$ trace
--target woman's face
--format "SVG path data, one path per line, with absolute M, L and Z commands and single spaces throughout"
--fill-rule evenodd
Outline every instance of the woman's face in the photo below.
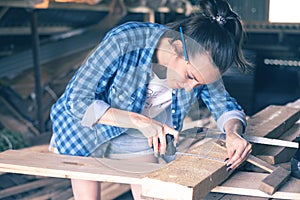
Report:
M 197 86 L 205 84 L 211 83 L 217 80 L 221 77 L 219 70 L 214 66 L 209 54 L 204 54 L 198 55 L 196 59 L 191 59 L 187 65 L 183 57 L 173 54 L 173 56 L 171 57 L 167 67 L 167 82 L 169 87 L 173 89 L 182 88 L 189 92 Z

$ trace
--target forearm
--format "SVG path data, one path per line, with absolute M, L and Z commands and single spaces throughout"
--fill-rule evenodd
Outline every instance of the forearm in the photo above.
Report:
M 118 109 L 114 108 L 109 108 L 101 117 L 97 122 L 101 124 L 107 124 L 105 125 L 115 126 L 123 128 L 132 128 L 136 129 L 143 128 L 148 126 L 152 123 L 154 123 L 155 122 L 151 119 L 143 115 L 136 113 Z

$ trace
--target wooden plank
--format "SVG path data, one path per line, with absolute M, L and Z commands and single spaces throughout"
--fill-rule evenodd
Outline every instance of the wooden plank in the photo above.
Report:
M 272 105 L 267 107 L 261 111 L 252 116 L 248 121 L 248 125 L 246 129 L 246 133 L 250 135 L 254 135 L 264 137 L 277 138 L 281 135 L 287 130 L 293 126 L 298 119 L 299 121 L 300 115 L 300 109 L 284 106 L 278 106 Z
M 258 189 L 270 195 L 274 194 L 277 190 L 279 188 L 287 181 L 290 176 L 291 171 L 288 171 L 281 167 L 277 167 L 272 173 L 263 179 Z
M 246 160 L 250 163 L 262 169 L 263 169 L 268 172 L 272 173 L 276 168 L 276 167 L 256 157 L 252 155 L 249 155 L 248 159 Z
M 295 153 L 297 149 L 283 147 L 269 146 L 265 146 L 265 148 L 256 155 L 259 158 L 271 164 L 277 164 L 282 163 L 289 162 Z M 288 141 L 294 141 L 300 134 L 300 123 L 297 123 L 291 128 L 287 131 L 281 136 L 278 138 L 280 139 Z
M 295 178 L 291 177 L 288 182 L 284 185 L 276 192 L 272 195 L 269 195 L 259 190 L 259 186 L 261 182 L 267 175 L 263 173 L 247 172 L 237 172 L 236 174 L 232 175 L 230 179 L 226 180 L 224 183 L 219 186 L 215 187 L 212 191 L 213 192 L 231 194 L 250 196 L 269 198 L 280 199 L 300 199 L 300 180 Z
M 266 200 L 266 198 L 258 197 L 254 197 L 238 195 L 228 194 L 219 193 L 215 193 L 211 192 L 211 193 L 203 198 L 203 200 Z
M 291 172 L 281 167 L 280 166 L 276 167 L 270 164 L 265 161 L 250 154 L 247 159 L 247 163 L 248 162 L 270 173 L 261 183 L 259 189 L 264 192 L 271 195 L 282 185 L 287 181 L 290 176 Z M 225 148 L 225 143 L 219 141 L 217 142 L 221 147 Z
M 40 180 L 34 181 L 17 186 L 16 186 L 2 190 L 0 192 L 0 199 L 14 195 L 16 195 L 30 190 L 39 188 L 50 185 L 56 182 L 58 180 L 52 179 L 42 179 Z
M 142 177 L 151 172 L 160 168 L 163 165 L 151 163 L 135 163 L 124 160 L 120 160 L 102 159 L 89 157 L 71 156 L 36 152 L 16 150 L 9 150 L 4 152 L 0 153 L 0 171 L 5 172 L 18 173 L 51 177 L 64 178 L 72 178 L 105 182 L 109 182 L 129 184 L 140 184 Z
M 49 43 L 40 46 L 40 64 L 43 65 L 52 61 L 70 56 L 82 51 L 90 50 L 95 47 L 108 31 L 114 27 L 123 17 L 119 15 L 111 15 L 107 14 L 98 24 L 79 30 L 85 33 L 77 35 L 58 41 L 54 43 Z M 27 69 L 33 68 L 32 55 L 32 49 L 28 49 L 11 56 L 0 59 L 0 66 L 1 64 L 0 73 L 0 77 L 4 77 L 19 74 L 23 71 Z M 0 1 L 1 6 L 1 0 Z
M 130 185 L 126 184 L 121 184 L 115 183 L 113 184 L 109 187 L 102 190 L 102 185 L 104 185 L 104 183 L 101 183 L 101 200 L 109 200 L 114 199 L 129 191 L 130 191 L 131 188 Z
M 149 174 L 143 179 L 142 186 L 142 195 L 146 197 L 152 197 L 162 199 L 201 199 L 209 193 L 211 189 L 225 180 L 230 175 L 227 171 L 225 162 L 191 156 L 183 156 L 178 158 L 174 161 L 161 168 L 160 169 Z M 217 140 L 211 140 L 193 150 L 190 153 L 203 155 L 224 160 L 227 156 L 226 150 L 214 142 Z
M 57 182 L 51 185 L 48 185 L 42 189 L 35 191 L 30 194 L 22 196 L 22 200 L 40 200 L 51 199 L 57 192 L 59 193 L 71 187 L 71 184 L 69 180 L 65 179 L 57 179 Z
M 259 112 L 252 116 L 248 121 L 248 125 L 246 129 L 246 134 L 250 135 L 254 135 L 262 137 L 277 138 L 281 136 L 281 135 L 295 124 L 295 122 L 299 120 L 300 116 L 300 109 L 284 106 L 279 106 L 271 105 Z M 260 145 L 254 144 L 252 153 L 255 155 L 265 148 L 265 145 Z
M 51 200 L 57 200 L 68 199 L 72 197 L 73 197 L 73 193 L 72 188 L 69 188 L 63 191 L 58 193 L 51 198 Z

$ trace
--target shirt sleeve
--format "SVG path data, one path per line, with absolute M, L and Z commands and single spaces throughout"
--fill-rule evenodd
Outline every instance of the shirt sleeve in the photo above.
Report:
M 224 86 L 222 79 L 219 79 L 219 80 L 213 83 L 205 85 L 202 90 L 200 94 L 203 101 L 211 112 L 214 118 L 217 123 L 218 128 L 223 132 L 224 132 L 224 126 L 228 120 L 233 119 L 239 119 L 242 123 L 244 126 L 244 130 L 247 124 L 246 121 L 246 116 L 242 108 L 241 107 L 234 98 L 229 95 Z
M 84 126 L 90 127 L 91 128 L 106 111 L 110 106 L 110 105 L 105 102 L 101 100 L 95 100 L 86 110 L 86 111 L 81 121 L 81 125 Z
M 113 37 L 102 41 L 98 46 L 87 58 L 72 78 L 67 87 L 64 96 L 65 100 L 66 112 L 75 120 L 79 120 L 84 125 L 90 126 L 92 122 L 93 124 L 102 116 L 109 106 L 107 99 L 106 101 L 107 86 L 110 80 L 114 75 L 118 69 L 119 63 L 119 58 L 122 54 L 118 44 Z M 98 96 L 96 99 L 96 93 Z M 96 101 L 100 99 L 102 101 Z

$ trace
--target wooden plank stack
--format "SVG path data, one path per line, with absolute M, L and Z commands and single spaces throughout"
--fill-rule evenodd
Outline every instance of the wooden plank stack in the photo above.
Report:
M 133 162 L 108 160 L 51 154 L 42 152 L 23 150 L 11 150 L 0 153 L 0 171 L 60 178 L 75 178 L 122 184 L 141 184 L 143 188 L 143 196 L 152 198 L 169 199 L 205 199 L 211 191 L 220 194 L 240 195 L 260 197 L 300 199 L 300 193 L 299 189 L 300 179 L 289 178 L 285 184 L 283 179 L 278 182 L 283 184 L 281 188 L 271 187 L 274 183 L 278 184 L 276 174 L 269 182 L 271 189 L 269 193 L 261 191 L 260 185 L 268 177 L 270 177 L 268 173 L 254 172 L 235 172 L 232 175 L 226 171 L 226 163 L 222 161 L 227 157 L 226 150 L 218 144 L 219 141 L 212 139 L 204 139 L 207 141 L 200 141 L 201 145 L 196 145 L 197 147 L 192 149 L 190 153 L 204 156 L 205 157 L 187 156 L 183 156 L 168 164 L 164 165 L 145 163 L 131 164 Z M 281 137 L 293 139 L 299 131 L 298 127 L 300 112 L 299 108 L 284 106 L 270 106 L 258 113 L 248 119 L 248 123 L 247 134 L 274 138 Z M 266 145 L 254 145 L 253 155 L 263 157 L 264 153 L 270 147 Z M 113 165 L 117 166 L 121 164 L 132 171 L 122 170 L 111 167 Z M 285 153 L 285 157 L 291 158 L 293 154 Z M 284 152 L 290 152 L 285 150 L 287 148 L 278 147 Z M 276 167 L 272 165 L 271 169 L 275 171 Z
M 247 134 L 280 139 L 290 141 L 294 141 L 300 134 L 300 112 L 300 99 L 284 106 L 270 106 L 251 117 L 248 121 L 249 125 Z M 268 174 L 255 172 L 238 172 L 225 182 L 222 185 L 218 186 L 211 191 L 229 194 L 230 198 L 233 193 L 237 199 L 247 199 L 251 196 L 262 198 L 291 199 L 300 199 L 300 180 L 291 176 L 280 188 L 268 188 L 262 191 L 261 185 L 266 179 L 271 184 L 276 181 L 276 176 L 271 179 L 267 179 Z M 290 161 L 296 150 L 291 148 L 263 145 L 253 144 L 253 154 L 259 158 L 273 165 L 275 164 L 284 166 L 286 169 L 290 170 Z M 229 198 L 226 195 L 219 199 Z M 251 169 L 255 171 L 255 168 L 249 168 Z M 280 172 L 278 176 L 283 175 Z M 241 195 L 246 196 L 246 197 L 239 196 Z
M 218 161 L 208 160 L 202 161 L 198 158 L 186 156 L 174 161 L 170 164 L 148 175 L 143 184 L 143 195 L 150 197 L 154 197 L 164 199 L 201 199 L 211 190 L 210 186 L 218 185 L 230 175 L 224 171 L 225 164 L 223 163 L 218 167 Z M 249 118 L 246 133 L 249 135 L 253 135 L 262 137 L 277 138 L 287 132 L 299 120 L 300 114 L 300 109 L 284 106 L 275 106 L 271 105 L 260 112 Z M 258 182 L 260 186 L 256 189 L 271 197 L 289 178 L 290 172 L 289 172 L 281 167 L 270 166 L 268 171 L 272 173 Z M 213 148 L 215 145 L 211 143 L 206 143 L 197 149 L 199 150 L 193 153 L 203 155 L 202 150 L 209 149 L 209 153 L 205 154 L 206 155 L 216 154 L 212 157 L 217 157 L 223 155 L 226 159 L 226 151 L 222 152 Z M 256 155 L 263 154 L 268 147 L 267 145 L 261 145 L 253 144 L 253 154 Z M 294 154 L 284 155 L 289 161 Z M 186 166 L 192 166 L 191 169 L 186 172 Z M 209 166 L 209 174 L 203 174 L 207 170 L 207 166 Z M 214 175 L 218 175 L 218 179 L 213 179 Z M 291 134 L 297 137 L 297 134 Z M 280 147 L 283 150 L 287 148 Z

